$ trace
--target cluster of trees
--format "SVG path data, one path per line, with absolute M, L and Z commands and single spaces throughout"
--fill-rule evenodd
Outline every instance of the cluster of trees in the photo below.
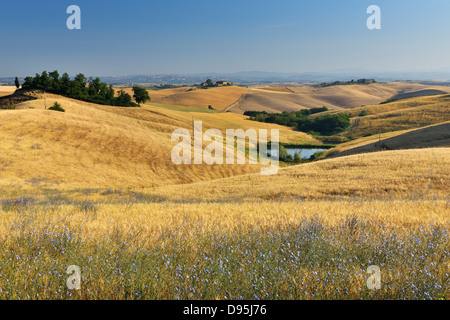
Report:
M 294 127 L 300 131 L 311 133 L 316 133 L 324 136 L 328 136 L 340 133 L 350 126 L 350 116 L 344 113 L 323 115 L 311 119 L 310 115 L 329 110 L 325 107 L 321 108 L 308 109 L 294 112 L 285 112 L 277 114 L 264 112 L 255 112 L 253 111 L 245 112 L 244 115 L 250 116 L 250 120 L 268 123 L 273 123 L 286 126 Z
M 374 80 L 361 79 L 356 81 L 355 80 L 347 81 L 343 81 L 325 82 L 315 85 L 313 86 L 319 88 L 334 86 L 343 85 L 364 84 L 375 83 L 377 82 Z
M 152 88 L 159 89 L 169 89 L 182 87 L 186 87 L 186 85 L 181 86 L 170 84 L 160 84 L 155 86 Z
M 321 83 L 317 85 L 314 85 L 314 87 L 320 88 L 333 86 L 344 85 L 349 85 L 356 84 L 357 82 L 353 80 L 349 81 L 342 81 L 326 82 Z
M 294 113 L 299 116 L 307 116 L 318 113 L 324 112 L 330 110 L 326 107 L 321 107 L 319 108 L 303 109 L 299 111 L 293 112 L 290 113 Z M 246 111 L 245 110 L 244 115 L 252 117 L 256 117 L 260 115 L 264 116 L 265 115 L 282 115 L 287 114 L 289 113 L 285 112 L 281 114 L 270 114 L 265 111 Z M 251 119 L 254 120 L 256 119 Z
M 80 73 L 72 80 L 66 72 L 61 77 L 57 71 L 51 72 L 44 71 L 41 75 L 38 74 L 34 77 L 26 77 L 22 87 L 25 90 L 43 90 L 47 92 L 53 93 L 80 100 L 104 105 L 108 105 L 128 107 L 133 107 L 150 100 L 147 90 L 141 87 L 133 87 L 135 101 L 139 104 L 132 101 L 132 97 L 121 89 L 116 97 L 115 91 L 112 85 L 109 86 L 98 78 L 93 79 L 91 78 L 87 79 L 84 75 Z
M 307 118 L 303 121 L 300 121 L 297 125 L 297 129 L 304 132 L 316 132 L 322 135 L 327 136 L 334 135 L 342 132 L 350 126 L 350 116 L 346 114 L 342 113 L 334 114 L 325 115 L 314 118 Z

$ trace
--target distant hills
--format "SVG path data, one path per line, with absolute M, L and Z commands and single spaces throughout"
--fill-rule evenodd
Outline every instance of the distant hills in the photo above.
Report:
M 245 71 L 233 73 L 208 73 L 186 74 L 133 75 L 123 76 L 99 76 L 103 81 L 109 84 L 116 85 L 125 85 L 140 84 L 157 85 L 164 84 L 187 85 L 198 84 L 210 78 L 214 81 L 222 80 L 244 85 L 278 83 L 298 83 L 300 84 L 355 80 L 362 78 L 367 78 L 374 79 L 379 82 L 410 81 L 427 84 L 431 81 L 436 85 L 450 85 L 450 70 L 426 72 L 376 72 L 363 70 L 343 69 L 327 72 L 284 73 L 273 72 L 251 71 Z M 14 85 L 14 77 L 0 77 L 0 85 Z M 91 76 L 94 78 L 98 75 L 90 75 L 84 74 L 88 77 Z
M 234 73 L 202 73 L 185 75 L 181 74 L 177 75 L 135 75 L 115 77 L 101 77 L 102 80 L 113 85 L 120 85 L 137 83 L 160 84 L 168 84 L 189 85 L 201 83 L 210 78 L 214 81 L 222 80 L 238 84 L 244 84 L 248 85 L 257 84 L 284 83 L 297 83 L 301 84 L 340 81 L 356 80 L 362 78 L 367 78 L 374 79 L 379 82 L 408 81 L 406 80 L 417 82 L 431 81 L 441 85 L 450 85 L 450 72 L 436 73 L 437 72 L 423 73 L 419 72 L 403 73 L 387 73 L 365 72 L 352 72 L 318 73 L 314 72 L 304 73 L 284 73 L 253 71 L 245 71 Z

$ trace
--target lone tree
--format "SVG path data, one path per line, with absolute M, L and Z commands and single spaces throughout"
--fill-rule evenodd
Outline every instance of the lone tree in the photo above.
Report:
M 133 89 L 134 94 L 133 97 L 138 104 L 144 103 L 148 101 L 151 101 L 151 99 L 146 89 L 142 87 L 135 86 Z
M 20 87 L 20 83 L 18 77 L 16 77 L 15 80 L 15 85 L 17 88 L 18 90 Z

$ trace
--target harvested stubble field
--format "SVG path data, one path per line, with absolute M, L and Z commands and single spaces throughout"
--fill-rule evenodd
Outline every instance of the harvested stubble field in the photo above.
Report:
M 349 111 L 353 108 L 358 108 L 362 106 L 379 104 L 384 101 L 388 100 L 437 94 L 447 94 L 450 92 L 447 87 L 439 86 L 432 86 L 398 82 L 394 83 L 375 83 L 367 85 L 340 85 L 321 87 L 319 88 L 307 85 L 294 87 L 260 88 L 251 88 L 246 92 L 242 96 L 238 101 L 226 109 L 238 113 L 243 113 L 246 111 L 264 111 L 272 113 L 297 111 L 306 108 L 321 107 L 325 106 L 332 110 L 345 111 Z

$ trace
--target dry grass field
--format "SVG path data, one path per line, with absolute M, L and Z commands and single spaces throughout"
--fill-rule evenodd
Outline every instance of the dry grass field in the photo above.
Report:
M 338 110 L 356 108 L 365 105 L 374 105 L 390 99 L 394 99 L 435 94 L 446 94 L 450 93 L 450 89 L 442 86 L 430 86 L 417 84 L 399 83 L 377 83 L 368 85 L 343 85 L 318 88 L 309 86 L 265 88 L 251 89 L 243 95 L 241 99 L 227 109 L 233 112 L 240 113 L 247 111 L 265 111 L 274 113 L 281 112 L 297 111 L 304 108 L 321 107 L 325 106 L 331 109 Z
M 203 121 L 203 131 L 213 127 L 220 130 L 225 134 L 226 129 L 241 128 L 245 130 L 249 128 L 262 129 L 279 128 L 281 142 L 319 144 L 321 143 L 305 133 L 294 132 L 289 128 L 276 125 L 265 125 L 246 120 L 244 116 L 228 113 L 218 113 L 184 112 L 148 104 L 140 108 L 124 108 L 96 105 L 47 94 L 47 106 L 51 106 L 57 100 L 67 112 L 63 113 L 44 110 L 44 99 L 25 102 L 17 105 L 16 110 L 1 111 L 0 116 L 1 184 L 16 183 L 20 182 L 26 185 L 41 184 L 52 184 L 88 187 L 115 187 L 119 186 L 140 187 L 196 182 L 255 172 L 259 172 L 259 166 L 224 166 L 212 167 L 204 165 L 179 168 L 171 162 L 171 150 L 178 143 L 170 141 L 172 132 L 179 128 L 192 129 L 192 119 Z
M 449 299 L 450 246 L 449 231 L 450 211 L 448 195 L 450 149 L 436 149 L 427 154 L 412 150 L 346 157 L 283 169 L 278 176 L 270 178 L 253 175 L 187 185 L 161 187 L 137 191 L 117 189 L 53 190 L 43 188 L 32 193 L 17 189 L 15 197 L 9 196 L 2 200 L 0 219 L 1 262 L 0 297 L 8 299 L 309 299 Z M 81 291 L 67 290 L 65 269 L 70 265 L 78 265 L 82 271 Z M 366 287 L 368 265 L 379 265 L 382 272 L 382 290 L 372 291 Z M 14 186 L 8 186 L 2 194 L 10 193 Z
M 157 101 L 160 99 L 173 95 L 184 93 L 193 88 L 191 87 L 182 87 L 178 88 L 167 89 L 155 90 L 148 90 L 149 94 L 151 97 L 153 101 Z M 133 92 L 132 88 L 124 87 L 126 88 L 119 87 L 115 88 L 116 92 L 116 96 L 118 94 L 119 90 L 123 90 L 124 91 L 132 96 L 133 96 Z
M 439 95 L 441 96 L 412 98 L 379 105 L 369 106 L 348 110 L 348 113 L 355 117 L 351 119 L 352 123 L 351 128 L 343 133 L 355 136 L 383 133 L 387 132 L 420 128 L 431 125 L 450 121 L 450 96 L 446 95 Z M 358 116 L 364 109 L 368 113 L 368 116 Z
M 0 97 L 7 96 L 13 93 L 14 93 L 17 88 L 14 86 L 0 86 Z
M 168 96 L 160 99 L 156 99 L 152 102 L 159 103 L 183 106 L 201 107 L 206 108 L 210 105 L 217 110 L 223 110 L 241 98 L 242 95 L 246 93 L 248 89 L 246 88 L 232 86 L 230 87 L 223 87 L 204 89 L 199 89 L 179 94 Z
M 255 174 L 192 184 L 186 189 L 182 186 L 158 188 L 153 189 L 152 194 L 163 194 L 167 196 L 181 197 L 185 196 L 198 197 L 198 199 L 224 199 L 244 197 L 267 200 L 310 199 L 337 199 L 348 198 L 377 199 L 385 197 L 403 198 L 412 195 L 435 197 L 445 199 L 449 194 L 450 158 L 450 148 L 434 148 L 424 152 L 417 150 L 390 151 L 358 155 L 304 164 L 282 169 L 276 176 L 262 176 Z
M 122 108 L 95 105 L 47 94 L 47 105 L 58 101 L 67 112 L 63 113 L 45 110 L 43 99 L 21 103 L 16 110 L 0 111 L 0 299 L 250 299 L 450 299 L 450 237 L 450 148 L 413 149 L 359 154 L 281 168 L 276 176 L 260 176 L 258 166 L 174 166 L 170 160 L 170 136 L 175 128 L 190 128 L 193 117 L 204 122 L 204 129 L 259 128 L 279 128 L 282 142 L 318 143 L 313 137 L 284 127 L 249 121 L 239 114 L 219 112 L 200 112 L 197 108 L 152 102 L 140 108 Z M 382 289 L 373 291 L 367 288 L 367 267 L 378 264 L 382 273 Z M 82 274 L 80 290 L 69 290 L 66 285 L 68 265 L 79 265 Z
M 437 125 L 433 125 L 418 129 L 403 130 L 385 133 L 361 138 L 339 145 L 326 153 L 325 156 L 329 157 L 350 155 L 360 153 L 365 153 L 378 151 L 381 149 L 397 150 L 406 149 L 415 149 L 439 147 L 450 147 L 450 122 L 446 122 Z M 428 152 L 425 150 L 421 152 Z
M 170 105 L 189 107 L 194 107 L 207 108 L 211 105 L 214 109 L 222 111 L 240 99 L 242 95 L 248 91 L 249 89 L 235 86 L 228 87 L 217 87 L 205 89 L 197 89 L 194 87 L 185 87 L 173 89 L 153 90 L 148 90 L 152 103 Z M 132 89 L 122 89 L 126 92 L 132 95 Z
M 245 88 L 233 86 L 204 89 L 197 89 L 193 87 L 184 87 L 172 89 L 154 90 L 148 90 L 154 104 L 158 104 L 206 108 L 210 105 L 217 110 L 242 114 L 246 111 L 265 111 L 273 113 L 295 111 L 306 108 L 321 107 L 325 106 L 334 110 L 351 110 L 362 106 L 378 104 L 386 100 L 431 95 L 440 95 L 450 93 L 450 87 L 403 83 L 398 83 L 378 83 L 367 85 L 343 85 L 318 88 L 310 86 Z M 119 88 L 126 92 L 132 95 L 132 88 Z

